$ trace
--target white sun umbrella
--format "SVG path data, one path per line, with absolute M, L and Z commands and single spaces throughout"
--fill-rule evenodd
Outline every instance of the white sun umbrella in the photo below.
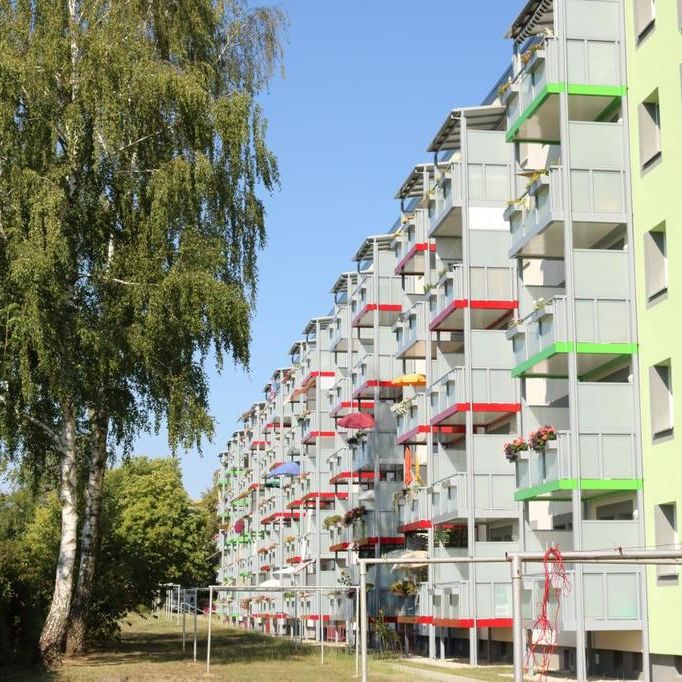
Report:
M 263 582 L 258 586 L 261 587 L 270 587 L 274 588 L 277 587 L 281 587 L 282 585 L 281 581 L 277 579 L 272 578 Z
M 428 552 L 424 550 L 395 550 L 384 555 L 384 558 L 395 559 L 428 559 Z M 414 564 L 393 564 L 391 568 L 392 571 L 408 571 L 424 567 L 428 565 L 427 563 L 418 563 Z

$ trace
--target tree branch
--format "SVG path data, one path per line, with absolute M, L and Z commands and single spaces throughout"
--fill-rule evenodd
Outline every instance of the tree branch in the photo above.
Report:
M 53 442 L 60 452 L 63 452 L 65 448 L 64 442 L 61 436 L 57 433 L 46 423 L 30 415 L 23 413 L 15 407 L 14 410 L 19 419 L 25 420 L 40 428 Z M 0 395 L 0 403 L 7 404 L 6 398 Z

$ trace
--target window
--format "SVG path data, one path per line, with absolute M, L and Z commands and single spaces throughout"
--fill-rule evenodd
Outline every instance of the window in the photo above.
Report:
M 676 508 L 676 503 L 668 503 L 655 506 L 654 518 L 655 528 L 655 540 L 657 547 L 664 549 L 673 549 L 678 542 Z M 677 583 L 678 579 L 678 571 L 676 565 L 659 565 L 656 570 L 658 583 Z
M 635 33 L 639 41 L 646 37 L 653 29 L 655 20 L 655 0 L 634 0 L 634 11 Z
M 644 236 L 645 275 L 647 299 L 649 303 L 654 303 L 667 293 L 668 282 L 666 232 L 665 223 L 648 232 Z
M 668 360 L 662 363 L 652 366 L 649 370 L 651 423 L 652 434 L 654 439 L 664 437 L 672 434 L 674 425 L 673 416 L 673 404 L 672 377 L 670 361 Z
M 662 153 L 661 138 L 661 124 L 658 91 L 656 90 L 643 102 L 639 105 L 638 112 L 640 165 L 642 170 L 646 169 L 659 159 Z

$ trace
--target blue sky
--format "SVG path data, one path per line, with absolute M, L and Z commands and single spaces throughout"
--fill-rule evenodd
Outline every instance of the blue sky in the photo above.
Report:
M 260 281 L 249 374 L 228 365 L 220 377 L 210 368 L 212 410 L 218 424 L 214 443 L 204 443 L 203 458 L 196 451 L 182 454 L 185 485 L 194 497 L 209 486 L 220 449 L 237 426 L 237 417 L 257 399 L 274 368 L 287 365 L 286 353 L 310 318 L 327 313 L 331 306 L 330 288 L 337 274 L 350 268 L 350 259 L 365 235 L 387 232 L 398 216 L 399 206 L 392 196 L 413 165 L 430 158 L 424 150 L 451 108 L 479 104 L 509 63 L 512 43 L 501 38 L 525 0 L 342 0 L 284 0 L 280 3 L 290 20 L 285 59 L 285 78 L 276 80 L 262 100 L 269 122 L 269 143 L 280 161 L 281 189 L 267 200 L 268 244 L 260 259 Z M 136 453 L 157 456 L 168 454 L 164 435 L 141 437 L 135 448 Z

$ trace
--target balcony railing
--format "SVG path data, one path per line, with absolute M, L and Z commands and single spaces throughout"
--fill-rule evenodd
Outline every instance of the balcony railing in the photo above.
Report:
M 512 129 L 517 120 L 540 95 L 547 84 L 559 81 L 558 55 L 559 44 L 555 38 L 548 37 L 541 43 L 537 43 L 530 48 L 531 52 L 524 56 L 526 62 L 517 74 L 507 97 L 507 129 Z M 511 95 L 516 92 L 516 96 Z
M 507 120 L 507 128 L 511 129 L 519 118 L 543 93 L 544 89 L 548 83 L 568 82 L 573 85 L 617 86 L 623 83 L 623 68 L 620 57 L 620 46 L 617 40 L 578 38 L 568 38 L 566 48 L 567 59 L 565 75 L 560 67 L 560 41 L 554 37 L 545 37 L 542 41 L 531 45 L 526 54 L 522 55 L 521 67 L 506 97 L 508 103 Z
M 393 274 L 376 276 L 370 272 L 363 277 L 358 283 L 352 294 L 351 301 L 352 311 L 353 317 L 359 314 L 367 305 L 388 304 L 402 304 L 403 300 L 403 293 L 400 285 L 400 281 L 393 276 Z
M 405 525 L 415 523 L 421 521 L 428 520 L 430 517 L 428 509 L 428 492 L 424 487 L 418 491 L 416 497 L 405 498 L 400 506 L 400 524 Z
M 427 317 L 427 305 L 425 301 L 418 301 L 403 313 L 402 313 L 395 325 L 397 341 L 396 357 L 400 357 L 415 346 L 420 341 L 426 346 L 428 334 L 426 321 Z M 424 353 L 419 354 L 423 357 Z
M 467 406 L 471 403 L 490 406 L 490 412 L 502 412 L 507 411 L 518 402 L 517 388 L 507 368 L 483 367 L 475 367 L 471 369 L 472 395 L 467 394 L 464 367 L 454 367 L 428 389 L 431 411 L 438 423 L 458 411 L 460 405 Z M 484 357 L 487 347 L 475 348 L 474 353 Z M 504 340 L 503 332 L 499 340 Z M 498 344 L 494 344 L 491 348 L 496 348 Z M 479 411 L 483 415 L 486 411 Z
M 584 569 L 584 610 L 585 626 L 589 629 L 601 629 L 607 626 L 611 629 L 637 629 L 641 620 L 641 601 L 640 576 L 639 572 L 630 568 L 614 567 L 599 569 L 590 566 Z M 544 576 L 526 576 L 524 580 L 523 609 L 524 620 L 534 621 L 537 617 L 544 589 Z M 568 595 L 562 596 L 559 614 L 560 621 L 559 628 L 566 630 L 576 630 L 576 611 L 575 607 L 576 591 L 572 590 Z M 550 611 L 555 613 L 556 605 L 554 594 L 550 598 Z M 575 584 L 575 573 L 569 570 L 568 577 L 571 584 Z
M 591 433 L 581 432 L 579 436 L 580 448 L 580 479 L 627 480 L 637 478 L 638 472 L 635 438 L 634 433 L 615 433 L 603 432 Z M 572 455 L 570 441 L 570 431 L 558 431 L 556 441 L 549 441 L 542 452 L 536 452 L 531 450 L 516 462 L 516 486 L 521 490 L 541 486 L 564 479 L 576 479 L 579 468 Z
M 515 299 L 515 274 L 513 268 L 509 267 L 483 266 L 473 266 L 467 267 L 462 264 L 458 264 L 453 266 L 451 271 L 439 282 L 437 292 L 437 300 L 431 316 L 433 320 L 457 300 L 510 301 Z M 469 294 L 465 295 L 464 279 L 468 272 L 469 279 Z
M 627 299 L 592 297 L 575 298 L 574 309 L 577 338 L 577 344 L 628 344 L 632 342 L 631 325 L 631 302 Z M 567 308 L 569 304 L 567 296 L 555 296 L 525 318 L 518 330 L 523 332 L 519 335 L 512 330 L 508 335 L 514 338 L 514 365 L 518 367 L 538 356 L 547 353 L 557 344 L 569 342 Z M 561 348 L 555 349 L 556 352 L 562 352 Z
M 425 403 L 425 397 L 422 392 L 408 399 L 410 403 L 406 405 L 405 411 L 396 415 L 397 440 L 400 442 L 402 438 L 412 431 L 416 430 L 418 426 L 426 424 Z
M 465 367 L 455 367 L 448 372 L 443 376 L 428 389 L 428 393 L 430 402 L 432 415 L 439 415 L 452 407 L 456 404 L 466 402 Z
M 449 167 L 442 175 L 439 182 L 431 189 L 433 199 L 429 202 L 428 216 L 429 214 L 429 234 L 433 234 L 449 214 L 452 209 L 462 205 L 462 166 L 461 162 L 452 162 Z
M 425 223 L 425 213 L 422 209 L 418 209 L 415 213 L 408 217 L 396 242 L 396 259 L 399 264 L 405 258 L 416 245 L 426 242 L 427 237 Z
M 356 362 L 351 371 L 351 381 L 353 393 L 360 388 L 368 381 L 390 381 L 394 376 L 394 361 L 392 356 L 382 355 L 378 357 L 378 363 L 374 354 L 366 354 Z

